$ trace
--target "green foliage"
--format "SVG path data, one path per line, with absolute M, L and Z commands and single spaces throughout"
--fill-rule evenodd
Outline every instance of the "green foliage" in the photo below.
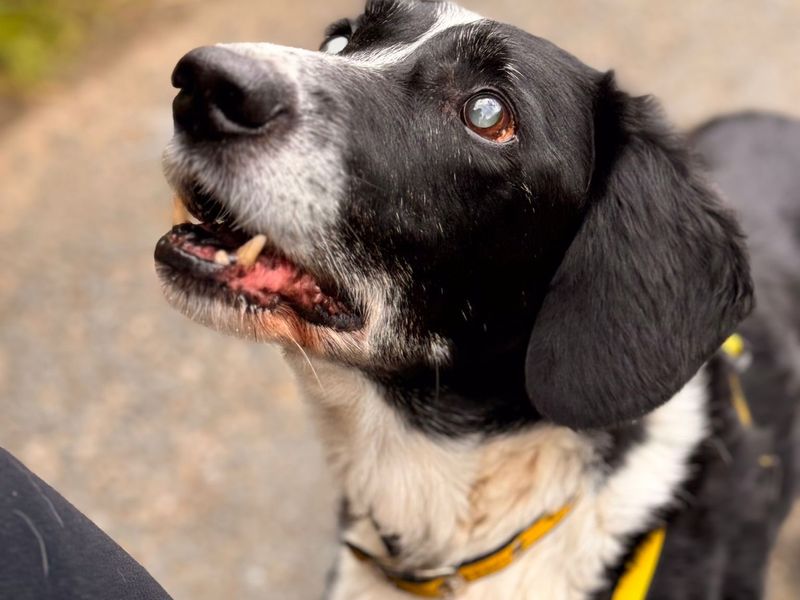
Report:
M 18 93 L 24 91 L 40 80 L 59 71 L 69 60 L 86 40 L 86 36 L 101 18 L 120 8 L 127 0 L 0 0 L 0 93 Z

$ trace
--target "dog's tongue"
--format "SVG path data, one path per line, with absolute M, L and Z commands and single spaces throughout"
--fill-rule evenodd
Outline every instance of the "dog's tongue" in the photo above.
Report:
M 273 309 L 283 302 L 290 304 L 310 321 L 341 322 L 340 327 L 352 327 L 353 316 L 342 302 L 324 293 L 315 279 L 288 259 L 270 251 L 265 236 L 256 236 L 242 244 L 240 235 L 229 232 L 219 232 L 202 225 L 183 224 L 175 227 L 161 239 L 157 248 L 157 254 L 162 261 L 195 279 L 215 282 L 223 288 L 243 297 L 248 303 L 265 309 Z
M 311 323 L 343 331 L 352 331 L 364 326 L 361 317 L 347 306 L 345 301 L 323 291 L 315 277 L 270 246 L 265 235 L 248 236 L 236 227 L 231 227 L 219 215 L 208 223 L 193 224 L 184 202 L 176 197 L 173 204 L 173 229 L 159 240 L 155 252 L 156 261 L 172 270 L 172 277 L 191 293 L 197 293 L 213 297 L 251 312 L 274 311 L 284 306 L 293 309 L 297 315 Z
M 187 234 L 185 227 L 170 233 L 171 242 L 184 253 L 208 263 L 209 273 L 213 278 L 234 291 L 244 293 L 252 300 L 269 307 L 277 302 L 275 295 L 311 311 L 322 304 L 327 309 L 335 309 L 336 302 L 324 295 L 314 278 L 285 258 L 266 251 L 266 238 L 262 235 L 255 236 L 237 249 L 226 248 L 225 242 L 216 239 L 213 234 L 202 236 Z

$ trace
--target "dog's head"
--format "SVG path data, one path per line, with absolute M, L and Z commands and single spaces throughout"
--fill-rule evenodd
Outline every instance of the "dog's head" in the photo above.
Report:
M 664 124 L 650 99 L 630 97 L 617 89 L 612 76 L 595 71 L 546 41 L 443 2 L 376 0 L 357 19 L 334 23 L 318 53 L 257 43 L 200 48 L 187 54 L 176 67 L 175 136 L 165 155 L 166 173 L 180 200 L 203 225 L 177 225 L 156 247 L 157 266 L 171 302 L 193 318 L 237 335 L 277 342 L 360 369 L 384 386 L 417 423 L 447 433 L 515 424 L 540 416 L 573 427 L 604 427 L 637 418 L 667 400 L 688 380 L 752 306 L 752 291 L 742 237 L 735 222 L 695 171 L 687 151 Z

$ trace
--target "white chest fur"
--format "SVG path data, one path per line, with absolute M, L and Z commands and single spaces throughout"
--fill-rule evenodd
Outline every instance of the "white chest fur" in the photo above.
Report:
M 291 354 L 289 358 L 311 403 L 335 477 L 355 519 L 344 537 L 398 568 L 453 565 L 493 549 L 544 513 L 555 511 L 572 499 L 575 507 L 566 520 L 504 571 L 468 585 L 457 597 L 467 600 L 525 599 L 568 600 L 585 598 L 601 584 L 606 566 L 615 564 L 624 550 L 622 540 L 645 529 L 655 510 L 671 502 L 676 486 L 686 477 L 690 455 L 704 435 L 706 385 L 702 371 L 666 404 L 646 417 L 646 439 L 629 451 L 622 464 L 609 474 L 599 468 L 596 438 L 544 423 L 525 432 L 487 440 L 475 437 L 457 441 L 433 438 L 410 429 L 380 395 L 380 390 L 357 371 L 315 359 L 313 375 L 308 364 Z M 407 600 L 412 597 L 396 590 L 379 574 L 342 549 L 337 580 L 330 600 Z M 403 551 L 398 559 L 390 557 L 379 535 L 396 536 Z

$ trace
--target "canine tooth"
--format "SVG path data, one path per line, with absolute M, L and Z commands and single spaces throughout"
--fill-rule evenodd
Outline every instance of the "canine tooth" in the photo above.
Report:
M 224 250 L 220 250 L 215 253 L 214 258 L 214 262 L 221 265 L 228 266 L 230 263 L 230 257 L 228 253 Z
M 237 263 L 243 266 L 248 267 L 253 266 L 264 248 L 268 239 L 263 235 L 256 235 L 256 236 L 239 248 L 236 253 Z
M 189 223 L 191 218 L 182 200 L 176 195 L 173 200 L 172 222 L 173 226 Z

